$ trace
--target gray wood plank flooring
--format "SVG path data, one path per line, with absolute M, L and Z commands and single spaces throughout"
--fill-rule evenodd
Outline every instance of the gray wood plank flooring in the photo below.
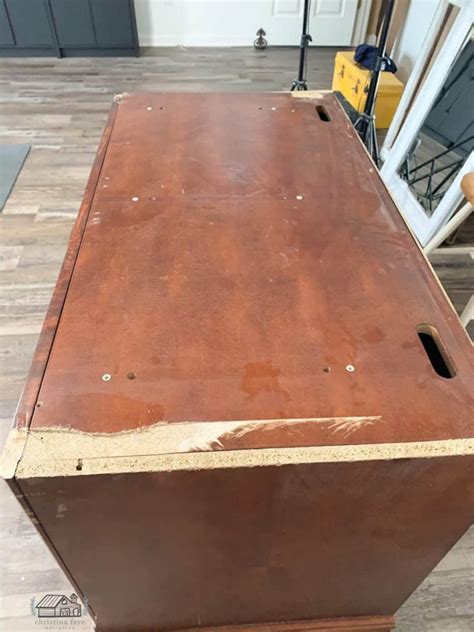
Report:
M 0 60 L 0 142 L 27 143 L 33 146 L 0 219 L 0 448 L 4 442 L 22 388 L 52 290 L 57 277 L 71 227 L 77 212 L 107 114 L 114 95 L 125 91 L 204 91 L 208 90 L 247 91 L 287 90 L 295 76 L 299 51 L 288 48 L 270 48 L 262 52 L 247 48 L 221 49 L 173 49 L 145 50 L 141 58 L 52 59 L 34 58 Z M 49 592 L 73 592 L 68 581 L 3 482 L 0 486 L 1 523 L 0 528 L 0 630 L 27 632 L 38 628 L 31 613 L 31 600 Z M 398 612 L 398 632 L 466 632 L 474 629 L 474 532 L 472 528 Z M 458 312 L 465 306 L 474 286 L 474 223 L 471 219 L 458 233 L 457 244 L 471 247 L 461 255 L 439 250 L 432 255 L 432 262 Z M 308 65 L 308 82 L 311 89 L 330 88 L 335 49 L 310 49 Z M 78 629 L 93 630 L 91 621 L 84 619 Z

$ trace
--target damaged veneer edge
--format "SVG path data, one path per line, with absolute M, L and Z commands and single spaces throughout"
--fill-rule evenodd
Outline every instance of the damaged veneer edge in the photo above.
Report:
M 1 460 L 1 474 L 6 479 L 44 477 L 212 469 L 250 467 L 279 466 L 297 464 L 431 458 L 474 455 L 474 439 L 462 439 L 393 443 L 334 445 L 304 447 L 225 449 L 222 442 L 228 436 L 248 432 L 257 425 L 264 428 L 303 422 L 324 424 L 336 431 L 348 432 L 366 423 L 375 423 L 379 418 L 329 418 L 306 420 L 269 420 L 238 422 L 197 422 L 169 424 L 162 422 L 146 428 L 108 434 L 82 432 L 63 428 L 35 429 L 11 429 Z

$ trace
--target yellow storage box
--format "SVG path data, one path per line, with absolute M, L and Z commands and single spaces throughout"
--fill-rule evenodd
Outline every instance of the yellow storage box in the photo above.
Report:
M 371 72 L 354 61 L 354 51 L 341 51 L 336 54 L 332 90 L 341 92 L 344 96 L 357 111 L 362 112 L 364 108 Z M 392 73 L 382 71 L 377 96 L 375 113 L 376 119 L 376 128 L 381 129 L 388 128 L 403 92 L 403 83 Z

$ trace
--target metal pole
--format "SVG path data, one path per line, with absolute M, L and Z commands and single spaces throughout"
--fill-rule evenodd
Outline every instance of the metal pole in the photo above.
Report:
M 372 116 L 374 112 L 376 98 L 380 75 L 383 70 L 384 59 L 386 54 L 387 42 L 388 35 L 395 2 L 395 0 L 389 0 L 383 22 L 377 53 L 376 63 L 369 86 L 364 112 L 367 116 Z
M 311 0 L 305 0 L 304 5 L 302 33 L 300 43 L 300 57 L 299 62 L 298 77 L 292 84 L 291 91 L 307 90 L 307 86 L 305 76 L 307 49 L 312 39 L 311 35 L 308 33 L 309 23 L 309 17 Z
M 355 127 L 377 166 L 379 165 L 379 159 L 376 135 L 375 120 L 375 109 L 377 92 L 381 74 L 384 68 L 385 59 L 388 35 L 395 2 L 395 0 L 388 0 L 386 8 L 377 50 L 377 54 L 374 68 L 372 73 L 364 109 L 363 113 L 355 123 Z

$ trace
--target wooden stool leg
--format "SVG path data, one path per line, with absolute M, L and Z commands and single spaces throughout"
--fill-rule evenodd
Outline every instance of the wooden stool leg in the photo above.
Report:
M 467 218 L 472 213 L 473 207 L 468 201 L 438 232 L 428 243 L 424 248 L 425 254 L 428 254 L 446 240 Z
M 460 317 L 461 322 L 466 328 L 470 321 L 474 319 L 474 293 L 469 300 Z

